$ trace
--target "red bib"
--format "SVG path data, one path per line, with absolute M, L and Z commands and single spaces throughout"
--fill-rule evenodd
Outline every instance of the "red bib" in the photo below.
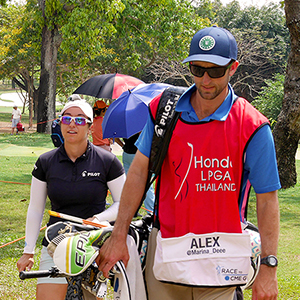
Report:
M 189 123 L 179 119 L 174 130 L 166 157 L 163 164 L 158 184 L 158 193 L 159 197 L 158 212 L 161 233 L 163 238 L 183 236 L 188 233 L 201 234 L 216 232 L 233 233 L 241 233 L 240 217 L 238 203 L 242 181 L 245 150 L 249 141 L 253 135 L 260 127 L 269 121 L 244 99 L 238 98 L 232 107 L 226 121 L 217 121 L 193 123 Z M 151 113 L 155 116 L 156 103 L 151 103 Z

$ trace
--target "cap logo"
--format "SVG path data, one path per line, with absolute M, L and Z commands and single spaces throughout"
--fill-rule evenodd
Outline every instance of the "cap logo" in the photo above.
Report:
M 204 36 L 204 38 L 203 36 L 199 42 L 199 46 L 201 50 L 208 51 L 212 49 L 215 45 L 215 39 L 213 37 L 209 36 Z

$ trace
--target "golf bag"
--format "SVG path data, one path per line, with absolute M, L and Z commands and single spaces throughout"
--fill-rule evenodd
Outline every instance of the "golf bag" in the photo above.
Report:
M 16 126 L 17 130 L 17 132 L 20 132 L 25 131 L 25 127 L 23 126 L 21 122 L 18 122 Z
M 47 228 L 45 235 L 46 240 L 49 242 L 48 248 L 48 252 L 53 258 L 55 265 L 50 270 L 21 272 L 20 279 L 42 277 L 66 277 L 68 282 L 68 288 L 65 300 L 95 300 L 97 295 L 98 298 L 105 298 L 107 291 L 107 280 L 98 269 L 94 259 L 98 256 L 99 250 L 111 233 L 113 228 L 112 226 L 99 229 L 96 227 L 77 224 L 69 222 L 58 222 Z M 151 216 L 147 215 L 140 220 L 132 221 L 129 230 L 129 239 L 132 243 L 133 249 L 136 253 L 138 262 L 133 262 L 132 265 L 139 265 L 140 262 L 142 269 L 145 264 L 145 253 L 148 239 L 151 229 Z M 131 292 L 126 270 L 122 262 L 118 262 L 110 273 L 110 281 L 114 291 L 114 299 L 127 300 L 131 299 L 134 292 Z M 139 297 L 139 299 L 146 299 L 146 295 Z M 140 278 L 143 285 L 143 279 L 140 273 Z
M 51 131 L 51 138 L 53 143 L 55 147 L 59 147 L 64 141 L 64 139 L 61 132 L 60 124 L 60 120 L 58 119 L 57 119 L 52 122 Z

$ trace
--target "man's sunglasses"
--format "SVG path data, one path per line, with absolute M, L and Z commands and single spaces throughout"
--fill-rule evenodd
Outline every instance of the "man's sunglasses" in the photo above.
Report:
M 233 62 L 232 61 L 229 65 L 220 67 L 213 67 L 207 68 L 195 65 L 194 65 L 191 63 L 189 64 L 191 73 L 195 76 L 198 77 L 203 77 L 206 71 L 210 78 L 220 78 L 224 76 L 227 70 L 228 69 L 232 66 Z
M 74 121 L 76 125 L 83 126 L 87 124 L 88 123 L 92 123 L 91 121 L 83 117 L 76 117 L 66 116 L 62 116 L 60 119 L 62 123 L 66 125 L 71 125 L 69 124 L 73 121 L 72 120 Z

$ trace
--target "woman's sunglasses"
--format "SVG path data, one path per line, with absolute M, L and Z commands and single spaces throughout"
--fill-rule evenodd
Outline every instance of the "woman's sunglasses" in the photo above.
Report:
M 66 116 L 62 116 L 60 119 L 61 122 L 66 125 L 71 125 L 69 124 L 73 121 L 72 120 L 74 121 L 76 125 L 83 126 L 87 124 L 88 123 L 92 123 L 91 121 L 83 117 L 76 117 Z
M 226 72 L 226 70 L 230 68 L 232 66 L 233 62 L 232 61 L 229 65 L 220 67 L 215 67 L 207 68 L 191 64 L 191 63 L 189 64 L 191 73 L 195 76 L 198 77 L 203 77 L 206 71 L 210 78 L 220 78 L 224 76 Z

